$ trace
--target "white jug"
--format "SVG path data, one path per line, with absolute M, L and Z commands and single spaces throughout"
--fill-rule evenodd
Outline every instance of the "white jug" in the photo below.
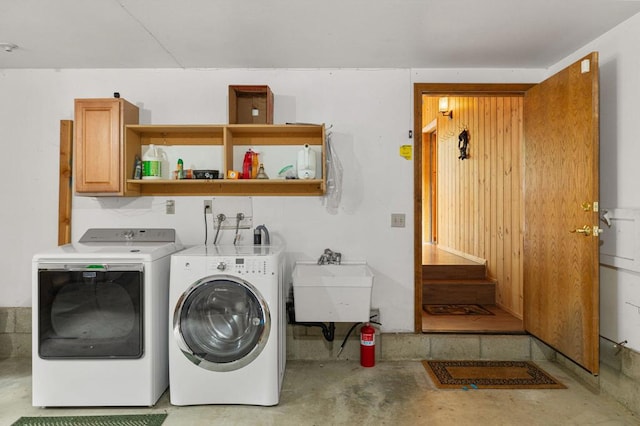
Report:
M 145 153 L 142 158 L 142 179 L 162 179 L 162 168 L 161 166 L 162 162 L 162 158 L 155 145 L 151 144 L 148 149 Z
M 305 144 L 303 149 L 298 152 L 297 161 L 297 175 L 299 179 L 314 179 L 316 175 L 316 153 L 312 150 L 308 144 Z

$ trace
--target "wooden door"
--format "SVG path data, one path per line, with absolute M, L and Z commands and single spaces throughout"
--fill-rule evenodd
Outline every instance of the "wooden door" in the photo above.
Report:
M 594 374 L 599 371 L 599 252 L 597 201 L 599 196 L 599 176 L 598 53 L 592 53 L 527 91 L 525 95 L 524 129 L 525 139 L 524 156 L 525 168 L 524 279 L 524 322 L 526 330 Z

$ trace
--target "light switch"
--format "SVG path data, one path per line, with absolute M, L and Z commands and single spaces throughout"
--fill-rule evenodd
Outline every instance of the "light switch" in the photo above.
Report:
M 392 213 L 391 216 L 391 227 L 405 227 L 405 214 L 399 213 Z

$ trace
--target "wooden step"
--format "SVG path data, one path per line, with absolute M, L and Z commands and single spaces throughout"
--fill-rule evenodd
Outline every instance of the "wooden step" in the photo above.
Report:
M 496 284 L 494 280 L 486 279 L 441 280 L 439 279 L 423 279 L 422 300 L 422 304 L 495 304 L 495 290 Z
M 486 278 L 486 269 L 484 264 L 476 263 L 469 264 L 458 264 L 454 265 L 434 264 L 422 265 L 422 274 L 423 280 L 427 279 L 432 280 L 443 280 L 452 279 L 457 280 L 462 279 L 469 280 L 467 279 L 480 280 Z

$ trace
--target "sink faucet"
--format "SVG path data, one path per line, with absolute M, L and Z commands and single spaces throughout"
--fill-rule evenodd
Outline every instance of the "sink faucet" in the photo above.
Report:
M 328 248 L 326 249 L 325 249 L 323 254 L 322 254 L 318 260 L 317 264 L 321 265 L 324 264 L 341 264 L 341 253 L 332 251 Z

